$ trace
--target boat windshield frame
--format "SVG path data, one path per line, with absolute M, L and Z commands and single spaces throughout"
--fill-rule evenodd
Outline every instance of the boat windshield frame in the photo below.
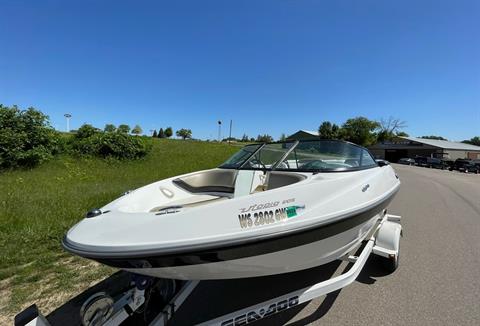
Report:
M 250 144 L 242 147 L 242 149 L 248 146 L 258 146 L 258 148 L 247 157 L 236 167 L 222 166 L 223 164 L 217 168 L 226 169 L 262 171 L 266 172 L 269 171 L 294 172 L 313 173 L 345 172 L 358 171 L 379 167 L 378 163 L 375 159 L 374 155 L 366 148 L 357 144 L 343 140 L 323 139 L 310 139 L 306 140 L 292 140 L 273 142 L 269 142 Z M 278 166 L 289 156 L 291 152 L 295 150 L 299 144 L 308 143 L 311 142 L 334 142 L 356 147 L 368 153 L 374 163 L 369 165 L 354 167 L 346 167 L 322 169 L 323 168 L 282 168 Z M 271 167 L 259 167 L 245 166 L 249 161 L 253 157 L 266 146 L 273 144 L 293 144 Z

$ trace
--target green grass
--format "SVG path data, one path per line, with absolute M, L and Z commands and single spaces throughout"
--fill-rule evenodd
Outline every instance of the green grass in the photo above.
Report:
M 44 295 L 59 289 L 66 291 L 77 288 L 77 284 L 93 281 L 112 272 L 109 268 L 98 266 L 94 268 L 82 268 L 90 263 L 78 257 L 73 258 L 61 248 L 61 238 L 70 227 L 82 218 L 87 210 L 102 206 L 118 197 L 127 190 L 134 189 L 157 180 L 180 174 L 217 166 L 239 148 L 225 144 L 189 141 L 154 139 L 152 151 L 144 159 L 133 161 L 120 161 L 89 158 L 59 157 L 35 169 L 11 171 L 0 173 L 0 280 L 0 294 L 10 293 L 6 307 L 0 308 L 10 312 L 23 306 L 25 302 L 35 300 L 35 296 Z M 38 290 L 41 283 L 42 291 Z

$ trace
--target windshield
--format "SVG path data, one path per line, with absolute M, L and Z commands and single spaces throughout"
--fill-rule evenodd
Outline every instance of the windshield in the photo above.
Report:
M 268 170 L 312 172 L 347 171 L 363 169 L 378 166 L 369 152 L 364 148 L 347 142 L 334 140 L 316 140 L 312 141 L 294 141 L 278 143 L 271 143 L 263 145 L 251 145 L 245 147 L 220 166 L 222 168 L 230 168 L 254 170 Z
M 331 140 L 321 140 L 315 141 L 300 142 L 277 168 L 279 170 L 316 171 L 332 171 L 355 170 L 371 167 L 378 166 L 376 162 L 367 150 L 359 146 L 347 142 Z
M 261 144 L 256 144 L 252 145 L 248 145 L 244 147 L 239 151 L 237 152 L 221 165 L 218 167 L 223 168 L 239 168 L 255 151 L 263 145 Z
M 295 144 L 295 142 L 286 142 L 282 143 L 272 143 L 264 145 L 262 148 L 249 158 L 247 162 L 240 167 L 243 169 L 270 169 L 275 167 L 281 160 L 287 153 Z

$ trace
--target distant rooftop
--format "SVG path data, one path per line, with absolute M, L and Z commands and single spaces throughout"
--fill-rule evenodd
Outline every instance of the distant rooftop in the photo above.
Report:
M 480 151 L 480 146 L 477 146 L 469 144 L 442 140 L 428 139 L 412 137 L 398 137 L 400 138 L 425 144 L 428 145 L 437 147 L 445 149 L 460 150 L 469 150 Z
M 300 130 L 287 137 L 287 139 L 293 139 L 297 140 L 306 139 L 311 139 L 318 138 L 319 134 L 318 131 Z
M 319 132 L 317 131 L 304 130 L 300 130 L 300 131 L 310 134 L 314 136 L 319 136 Z

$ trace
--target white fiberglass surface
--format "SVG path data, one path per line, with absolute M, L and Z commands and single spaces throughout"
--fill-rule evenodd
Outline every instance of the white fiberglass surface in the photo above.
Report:
M 72 228 L 67 235 L 69 240 L 92 250 L 116 251 L 127 250 L 139 250 L 157 248 L 165 249 L 199 246 L 207 242 L 213 245 L 271 235 L 295 229 L 299 229 L 327 222 L 368 207 L 382 199 L 391 195 L 400 185 L 391 166 L 385 166 L 360 171 L 340 173 L 320 173 L 312 175 L 302 182 L 264 192 L 260 192 L 247 196 L 220 201 L 215 201 L 208 205 L 195 207 L 170 214 L 158 215 L 152 212 L 132 213 L 125 209 L 127 201 L 131 201 L 132 205 L 141 205 L 140 190 L 150 187 L 159 193 L 158 186 L 170 187 L 172 178 L 142 188 L 103 208 L 111 212 L 89 219 L 85 219 Z M 242 214 L 251 214 L 252 218 L 256 212 L 275 211 L 275 209 L 286 209 L 293 206 L 298 207 L 295 216 L 257 225 L 242 224 L 241 218 Z M 172 186 L 173 191 L 181 196 L 188 196 Z
M 357 246 L 373 228 L 379 217 L 378 214 L 363 224 L 334 236 L 322 240 L 288 249 L 266 254 L 221 262 L 195 265 L 158 268 L 153 268 L 131 269 L 129 271 L 158 277 L 162 277 L 178 279 L 195 279 L 199 280 L 208 279 L 223 279 L 252 277 L 285 273 L 310 268 L 328 263 L 339 258 Z

